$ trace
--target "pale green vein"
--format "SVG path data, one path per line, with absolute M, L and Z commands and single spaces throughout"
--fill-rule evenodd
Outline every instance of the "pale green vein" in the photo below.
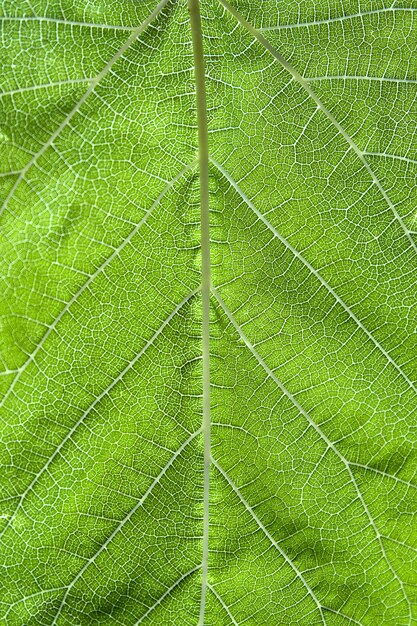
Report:
M 94 91 L 97 86 L 108 73 L 113 66 L 138 38 L 158 16 L 164 8 L 171 0 L 161 0 L 150 15 L 133 31 L 131 35 L 107 63 L 103 69 L 91 81 L 90 85 L 72 109 L 58 127 L 40 149 L 24 167 L 4 201 L 0 214 L 6 209 L 10 200 L 27 173 L 30 169 L 53 143 L 70 122 L 73 117 L 77 114 L 83 104 Z
M 155 610 L 173 591 L 177 587 L 187 578 L 201 568 L 200 564 L 193 568 L 184 574 L 173 583 L 155 603 L 150 607 L 146 611 L 139 620 L 135 622 L 134 626 L 137 626 L 143 622 L 153 610 Z
M 285 562 L 289 565 L 296 575 L 297 578 L 301 581 L 308 593 L 314 601 L 319 611 L 323 624 L 326 626 L 326 621 L 323 613 L 322 606 L 314 592 L 304 577 L 302 573 L 292 561 L 278 543 L 269 532 L 257 515 L 253 509 L 246 500 L 238 488 L 227 473 L 223 469 L 217 461 L 212 457 L 212 462 L 213 464 L 228 483 L 243 505 L 252 517 L 258 526 L 281 555 Z
M 408 488 L 412 488 L 417 489 L 417 485 L 414 484 L 398 477 L 373 467 L 359 463 L 355 462 L 350 462 L 351 466 L 357 467 L 367 471 L 371 471 L 401 484 L 402 484 Z
M 356 467 L 368 471 L 373 472 L 396 482 L 403 485 L 408 488 L 417 489 L 417 485 L 400 478 L 397 476 L 383 471 L 371 466 L 359 463 L 354 461 L 347 460 L 351 467 Z M 211 425 L 219 428 L 223 428 L 231 430 L 236 430 L 244 433 L 244 435 L 253 439 L 254 439 L 257 444 L 257 439 L 256 435 L 249 430 L 243 427 L 232 424 L 212 421 Z
M 0 92 L 0 98 L 5 97 L 16 95 L 27 92 L 31 92 L 43 89 L 57 88 L 56 87 L 76 85 L 86 83 L 91 83 L 94 79 L 94 77 L 91 78 L 87 77 L 85 78 L 62 80 L 55 82 L 29 86 L 20 88 L 5 92 Z
M 49 23 L 53 24 L 74 27 L 72 26 L 79 27 L 94 28 L 108 30 L 134 31 L 135 27 L 124 26 L 120 25 L 115 25 L 96 23 L 92 23 L 52 18 L 41 16 L 4 16 L 0 18 L 0 22 L 24 22 L 22 23 L 31 22 L 35 22 L 40 24 L 45 23 Z
M 413 391 L 417 392 L 417 388 L 413 382 L 374 336 L 364 325 L 351 309 L 338 294 L 335 290 L 321 275 L 301 253 L 283 236 L 279 232 L 257 208 L 225 169 L 217 160 L 210 158 L 213 164 L 237 192 L 244 201 L 280 242 L 310 271 L 333 297 L 342 307 L 359 328 L 361 329 L 388 361 L 404 379 Z
M 328 607 L 324 607 L 324 610 L 326 610 L 349 621 L 349 623 L 354 624 L 357 626 L 363 626 L 363 624 L 337 610 Z
M 51 626 L 55 625 L 64 607 L 69 594 L 74 586 L 82 577 L 88 568 L 100 555 L 104 551 L 105 551 L 111 542 L 124 526 L 132 517 L 135 513 L 144 503 L 151 494 L 153 490 L 159 483 L 168 470 L 185 449 L 197 436 L 201 434 L 202 430 L 201 427 L 189 437 L 177 450 L 172 456 L 148 488 L 144 494 L 135 505 L 121 521 L 107 539 L 81 569 L 66 588 L 66 590 L 57 612 L 55 615 Z
M 258 30 L 263 32 L 268 31 L 274 31 L 287 29 L 291 29 L 314 26 L 324 24 L 330 24 L 336 22 L 341 22 L 358 18 L 361 19 L 366 16 L 378 15 L 382 14 L 402 12 L 409 12 L 413 13 L 417 9 L 410 7 L 389 7 L 385 8 L 366 11 L 354 14 L 331 17 L 321 20 L 306 22 L 301 22 L 297 24 L 285 24 L 260 28 Z
M 18 368 L 14 369 L 9 369 L 6 367 L 1 371 L 0 372 L 0 376 L 6 376 L 14 374 L 17 374 L 19 370 Z
M 226 604 L 217 591 L 214 586 L 207 582 L 207 586 L 209 590 L 210 590 L 221 605 L 227 614 L 231 621 L 234 626 L 238 626 L 238 622 L 235 619 L 231 612 L 229 607 Z
M 198 288 L 184 298 L 180 304 L 178 304 L 158 329 L 146 343 L 144 346 L 116 377 L 112 381 L 94 400 L 85 410 L 81 416 L 56 448 L 44 466 L 40 469 L 19 499 L 17 507 L 0 534 L 0 540 L 13 521 L 20 510 L 27 496 L 38 482 L 40 478 L 58 456 L 67 442 L 71 440 L 74 434 L 80 427 L 84 423 L 86 418 L 102 399 L 107 396 L 110 392 L 134 366 L 161 334 L 186 303 L 201 290 Z
M 272 45 L 262 34 L 262 33 L 251 24 L 226 0 L 219 0 L 220 4 L 267 50 L 289 73 L 295 81 L 299 83 L 348 144 L 358 157 L 367 172 L 387 204 L 390 208 L 395 216 L 411 246 L 417 254 L 417 246 L 411 234 L 397 210 L 374 172 L 365 157 L 365 153 L 358 146 L 317 95 L 307 81 Z
M 46 595 L 62 591 L 63 591 L 67 588 L 64 586 L 54 588 L 42 590 L 24 597 L 10 604 L 5 614 L 4 615 L 4 619 L 7 619 L 11 611 L 17 606 L 21 604 L 25 604 L 26 601 L 31 600 L 37 597 Z
M 163 189 L 146 213 L 120 244 L 89 277 L 81 286 L 69 301 L 65 305 L 50 325 L 33 351 L 25 362 L 18 370 L 7 391 L 0 402 L 0 407 L 2 407 L 13 390 L 20 377 L 30 363 L 34 361 L 38 353 L 42 348 L 48 338 L 65 314 L 81 295 L 106 268 L 121 252 L 137 233 L 141 227 L 148 219 L 163 198 L 175 184 L 186 173 L 194 168 L 198 164 L 196 159 L 183 168 Z
M 400 160 L 410 164 L 415 165 L 417 164 L 417 159 L 413 159 L 409 157 L 401 155 L 392 154 L 383 152 L 375 152 L 365 151 L 364 154 L 368 156 L 375 157 L 387 158 L 396 160 Z
M 212 288 L 213 294 L 233 326 L 239 335 L 241 339 L 267 374 L 276 384 L 282 392 L 293 404 L 318 434 L 344 465 L 349 475 L 350 480 L 354 487 L 358 498 L 367 517 L 379 544 L 382 555 L 395 580 L 398 582 L 408 607 L 410 619 L 412 618 L 411 605 L 403 583 L 392 566 L 387 556 L 381 539 L 381 535 L 376 526 L 354 476 L 349 462 L 327 436 L 318 424 L 313 420 L 309 414 L 298 401 L 294 395 L 287 389 L 270 368 L 246 336 L 216 289 Z
M 406 548 L 406 550 L 409 550 L 416 553 L 417 555 L 417 549 L 416 547 L 404 542 L 389 536 L 385 535 L 381 535 L 381 538 L 385 541 L 391 542 L 402 547 Z
M 361 75 L 356 76 L 352 75 L 330 75 L 328 76 L 304 77 L 308 83 L 317 82 L 321 82 L 335 80 L 340 80 L 365 81 L 376 82 L 385 83 L 383 82 L 392 83 L 417 84 L 417 80 L 413 79 L 405 78 L 369 76 Z M 365 150 L 363 154 L 368 154 Z
M 195 73 L 198 138 L 198 154 L 200 174 L 201 245 L 202 281 L 201 285 L 202 305 L 202 358 L 203 416 L 204 456 L 204 521 L 202 567 L 202 586 L 199 625 L 204 626 L 209 554 L 209 502 L 211 449 L 210 434 L 210 301 L 211 275 L 209 213 L 209 155 L 204 55 L 199 0 L 190 0 L 188 6 L 190 15 Z
M 10 170 L 12 171 L 2 172 L 0 174 L 0 178 L 5 178 L 11 176 L 16 176 L 20 174 L 21 172 L 21 170 Z

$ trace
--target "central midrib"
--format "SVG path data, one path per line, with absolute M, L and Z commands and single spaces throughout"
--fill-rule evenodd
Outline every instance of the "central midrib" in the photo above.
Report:
M 208 572 L 209 536 L 209 497 L 211 448 L 210 439 L 210 346 L 209 335 L 211 278 L 210 246 L 209 225 L 209 160 L 207 114 L 205 83 L 205 73 L 202 32 L 199 0 L 189 0 L 188 6 L 190 15 L 194 61 L 196 93 L 198 143 L 198 154 L 200 178 L 201 236 L 201 262 L 202 280 L 201 284 L 202 306 L 202 353 L 203 401 L 202 430 L 204 442 L 204 488 L 203 523 L 202 578 L 201 600 L 200 609 L 199 626 L 203 626 L 205 610 Z

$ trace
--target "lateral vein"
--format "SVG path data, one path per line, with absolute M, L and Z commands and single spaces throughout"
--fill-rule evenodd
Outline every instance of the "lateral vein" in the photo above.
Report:
M 96 560 L 103 551 L 105 551 L 114 538 L 131 518 L 134 514 L 144 503 L 155 487 L 160 481 L 174 462 L 182 453 L 185 449 L 200 433 L 202 429 L 198 429 L 182 444 L 172 456 L 156 477 L 142 497 L 138 500 L 136 504 L 120 522 L 107 539 L 100 547 L 93 556 L 89 559 L 67 587 L 64 595 L 53 620 L 51 626 L 55 625 L 63 609 L 70 591 L 92 563 Z
M 238 497 L 245 508 L 250 514 L 258 526 L 266 536 L 270 542 L 278 551 L 283 558 L 285 562 L 289 565 L 296 575 L 301 581 L 318 608 L 324 626 L 326 626 L 326 621 L 323 612 L 323 608 L 314 592 L 304 577 L 302 573 L 291 560 L 278 543 L 269 532 L 257 515 L 253 509 L 245 499 L 236 485 L 226 472 L 216 460 L 212 459 L 213 464 L 224 478 Z
M 161 0 L 149 16 L 134 30 L 130 36 L 121 47 L 107 63 L 103 69 L 92 79 L 88 88 L 74 106 L 58 127 L 40 149 L 32 158 L 21 171 L 21 172 L 4 201 L 0 211 L 0 217 L 7 206 L 9 201 L 13 196 L 15 191 L 29 170 L 52 144 L 80 109 L 83 104 L 95 89 L 100 82 L 107 74 L 113 66 L 128 49 L 135 40 L 140 36 L 157 17 L 170 0 Z
M 51 465 L 54 460 L 59 454 L 67 442 L 71 440 L 74 434 L 85 421 L 86 418 L 90 413 L 110 392 L 115 386 L 135 365 L 159 336 L 187 302 L 198 293 L 199 288 L 197 288 L 183 299 L 163 322 L 143 347 L 115 378 L 111 382 L 94 400 L 84 411 L 81 416 L 58 445 L 43 467 L 37 473 L 24 492 L 20 496 L 17 507 L 0 534 L 0 541 L 10 526 L 19 510 L 20 510 L 27 496 L 33 489 L 43 474 Z
M 320 425 L 316 423 L 307 411 L 274 373 L 243 332 L 241 328 L 231 312 L 215 288 L 213 288 L 212 292 L 221 307 L 240 337 L 266 373 L 276 384 L 282 392 L 293 404 L 304 417 L 326 444 L 328 449 L 332 450 L 334 454 L 338 457 L 345 467 L 355 491 L 377 540 L 383 557 L 394 578 L 398 583 L 400 587 L 409 611 L 410 618 L 411 620 L 411 604 L 405 589 L 405 585 L 394 569 L 387 555 L 381 539 L 381 534 L 372 516 L 354 475 L 349 461 L 339 450 L 335 444 L 329 439 L 322 429 Z
M 256 207 L 246 194 L 242 191 L 237 183 L 218 161 L 211 157 L 211 161 L 214 165 L 256 215 L 272 233 L 318 280 L 321 284 L 333 297 L 355 323 L 367 336 L 387 360 L 397 371 L 402 377 L 413 391 L 417 394 L 417 388 L 413 382 L 402 368 L 392 357 L 391 355 L 357 316 L 352 309 L 339 295 L 335 289 L 331 286 L 314 266 L 283 236 L 279 232 L 269 221 Z
M 408 240 L 410 245 L 417 254 L 417 246 L 413 238 L 411 233 L 406 226 L 401 216 L 366 159 L 365 154 L 350 136 L 314 91 L 306 78 L 305 78 L 280 54 L 263 34 L 250 23 L 226 0 L 219 0 L 220 4 L 273 56 L 292 77 L 303 88 L 348 144 L 351 149 L 355 153 L 397 220 Z
M 194 160 L 184 167 L 164 188 L 160 193 L 142 218 L 116 248 L 88 278 L 81 286 L 73 296 L 64 306 L 49 326 L 32 353 L 28 357 L 21 367 L 15 370 L 15 375 L 3 397 L 0 401 L 0 409 L 4 404 L 12 392 L 16 384 L 28 365 L 35 360 L 36 356 L 41 349 L 48 338 L 65 314 L 84 292 L 115 258 L 119 256 L 122 250 L 125 248 L 147 220 L 163 198 L 180 178 L 186 173 L 194 168 L 196 164 Z

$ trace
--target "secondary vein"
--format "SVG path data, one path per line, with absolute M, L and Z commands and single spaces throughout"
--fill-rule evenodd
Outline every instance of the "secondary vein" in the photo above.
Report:
M 410 247 L 417 253 L 417 246 L 403 219 L 368 162 L 366 158 L 366 153 L 362 151 L 352 138 L 337 120 L 331 111 L 324 104 L 312 88 L 307 79 L 298 72 L 274 47 L 264 35 L 250 23 L 226 0 L 219 0 L 220 4 L 273 56 L 301 87 L 305 90 L 316 105 L 323 113 L 357 156 L 365 169 L 387 204 L 390 208 L 409 242 Z

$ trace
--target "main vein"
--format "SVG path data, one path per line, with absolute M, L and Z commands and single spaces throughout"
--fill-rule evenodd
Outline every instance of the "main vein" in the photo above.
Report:
M 203 531 L 202 580 L 202 586 L 199 625 L 203 626 L 206 600 L 208 569 L 209 539 L 209 494 L 211 449 L 210 438 L 210 330 L 210 296 L 211 284 L 210 273 L 211 269 L 210 254 L 209 215 L 209 156 L 204 56 L 199 0 L 189 0 L 189 8 L 191 25 L 195 72 L 198 139 L 198 155 L 200 170 L 201 240 L 202 284 L 201 288 L 202 300 L 202 357 L 203 379 L 203 423 L 202 428 L 204 443 L 204 498 Z

